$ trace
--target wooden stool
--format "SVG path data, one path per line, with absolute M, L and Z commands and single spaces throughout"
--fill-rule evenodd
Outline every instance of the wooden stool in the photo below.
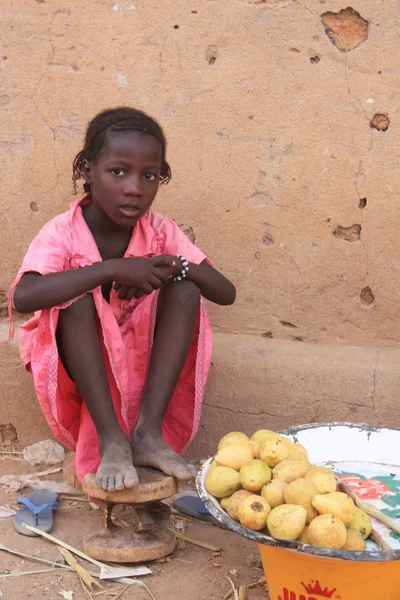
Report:
M 169 513 L 168 508 L 159 501 L 172 496 L 178 491 L 177 479 L 151 468 L 138 467 L 139 484 L 135 488 L 112 492 L 105 491 L 97 485 L 94 474 L 87 474 L 83 481 L 82 490 L 104 508 L 104 530 L 90 535 L 84 539 L 83 546 L 85 553 L 95 559 L 108 562 L 129 563 L 149 561 L 164 557 L 173 551 L 176 543 L 174 534 L 160 526 Z M 112 513 L 117 505 L 129 506 L 130 523 L 121 526 L 112 517 Z

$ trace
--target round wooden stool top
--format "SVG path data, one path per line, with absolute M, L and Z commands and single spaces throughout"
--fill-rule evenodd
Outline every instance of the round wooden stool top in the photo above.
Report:
M 139 479 L 139 484 L 133 488 L 120 491 L 110 492 L 104 490 L 96 484 L 95 478 L 95 474 L 86 474 L 83 480 L 82 489 L 90 497 L 112 503 L 126 503 L 137 504 L 159 500 L 171 497 L 178 491 L 178 483 L 175 478 L 167 475 L 156 469 L 145 467 L 136 467 Z

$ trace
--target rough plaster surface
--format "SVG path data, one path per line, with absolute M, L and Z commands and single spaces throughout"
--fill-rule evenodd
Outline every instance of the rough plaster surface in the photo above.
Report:
M 266 391 L 272 388 L 281 408 L 269 409 L 270 426 L 344 414 L 364 403 L 354 417 L 368 419 L 371 399 L 369 376 L 377 353 L 397 346 L 400 340 L 399 297 L 400 254 L 399 249 L 398 156 L 400 84 L 398 32 L 400 21 L 396 0 L 354 0 L 350 5 L 331 0 L 229 0 L 134 0 L 108 1 L 5 0 L 1 5 L 0 79 L 1 237 L 0 301 L 4 310 L 5 293 L 32 238 L 44 223 L 67 207 L 74 194 L 70 178 L 73 156 L 80 149 L 87 121 L 101 108 L 131 103 L 160 119 L 169 140 L 168 158 L 173 170 L 173 181 L 161 191 L 154 207 L 182 223 L 198 244 L 238 287 L 237 301 L 232 308 L 209 307 L 214 328 L 230 342 L 221 348 L 211 376 L 205 424 L 222 414 L 236 416 L 219 378 L 237 394 L 249 392 L 249 420 Z M 1 345 L 10 362 L 2 364 L 4 405 L 15 411 L 16 398 L 33 403 L 28 376 L 22 374 L 16 353 Z M 231 366 L 244 341 L 253 339 L 252 361 Z M 382 369 L 393 370 L 392 391 L 396 397 L 395 360 L 390 352 L 381 356 Z M 376 405 L 391 422 L 392 396 L 382 394 Z M 274 341 L 276 352 L 259 353 L 259 346 Z M 342 403 L 324 389 L 341 389 Z M 40 427 L 41 417 L 34 411 L 30 426 Z M 305 376 L 302 395 L 296 396 L 301 376 Z M 299 340 L 327 345 L 323 347 L 301 344 Z M 302 373 L 313 366 L 311 380 Z M 308 351 L 321 358 L 311 361 Z

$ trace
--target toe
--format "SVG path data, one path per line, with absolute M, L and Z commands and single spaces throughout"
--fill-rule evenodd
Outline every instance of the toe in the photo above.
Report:
M 174 466 L 173 470 L 174 472 L 174 476 L 180 480 L 185 481 L 189 481 L 195 478 L 197 474 L 196 468 L 192 465 L 183 461 L 181 462 L 177 462 Z
M 108 476 L 102 476 L 101 481 L 101 487 L 104 489 L 102 490 L 108 491 Z
M 110 475 L 108 478 L 108 488 L 107 488 L 109 492 L 113 492 L 116 490 L 115 477 L 114 475 Z
M 197 474 L 198 474 L 198 470 L 193 464 L 187 463 L 187 469 L 190 474 L 192 478 L 196 478 Z
M 118 491 L 120 491 L 124 489 L 124 479 L 122 473 L 120 473 L 115 476 L 115 489 Z
M 126 472 L 124 480 L 124 486 L 127 488 L 132 488 L 136 486 L 139 482 L 137 473 L 135 469 L 131 468 L 126 471 Z

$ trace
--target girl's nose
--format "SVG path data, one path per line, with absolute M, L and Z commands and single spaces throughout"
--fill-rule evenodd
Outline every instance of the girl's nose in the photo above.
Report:
M 127 195 L 142 195 L 143 191 L 143 185 L 142 178 L 138 176 L 131 176 L 126 182 L 124 190 L 124 194 Z

